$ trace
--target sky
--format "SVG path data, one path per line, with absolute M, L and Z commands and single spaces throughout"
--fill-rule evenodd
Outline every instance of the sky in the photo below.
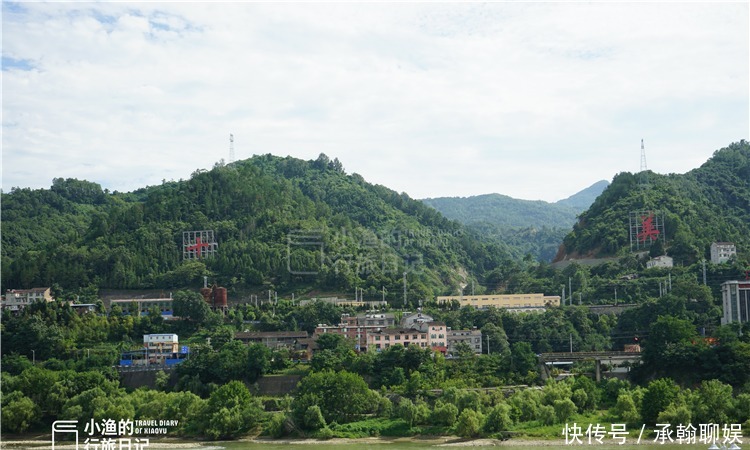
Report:
M 347 172 L 418 198 L 498 193 L 521 199 L 557 201 L 620 172 L 639 172 L 643 138 L 648 169 L 658 173 L 683 173 L 701 165 L 717 150 L 749 136 L 750 35 L 748 3 L 564 3 L 282 3 L 116 2 L 16 3 L 2 2 L 2 188 L 6 193 L 13 187 L 49 188 L 54 177 L 86 179 L 111 190 L 128 191 L 167 180 L 188 179 L 196 169 L 210 169 L 219 160 L 229 161 L 229 135 L 233 133 L 235 160 L 268 153 L 311 160 L 323 153 L 342 162 Z

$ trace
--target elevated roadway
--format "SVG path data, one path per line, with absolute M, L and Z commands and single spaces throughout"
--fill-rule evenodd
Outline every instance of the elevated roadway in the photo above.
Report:
M 627 361 L 633 363 L 640 362 L 641 358 L 641 353 L 635 352 L 613 351 L 602 351 L 598 352 L 563 352 L 543 353 L 539 355 L 539 360 L 543 377 L 549 376 L 547 366 L 552 364 L 569 363 L 584 361 L 595 361 L 596 381 L 601 381 L 601 365 L 602 361 L 609 362 L 622 362 Z

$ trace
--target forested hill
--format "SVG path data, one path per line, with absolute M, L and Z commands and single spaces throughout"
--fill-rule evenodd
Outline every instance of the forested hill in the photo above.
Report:
M 384 288 L 389 299 L 403 298 L 403 275 L 406 271 L 409 298 L 427 298 L 442 292 L 455 292 L 459 284 L 492 270 L 508 257 L 507 250 L 475 238 L 464 227 L 418 201 L 381 186 L 369 184 L 358 174 L 347 175 L 340 162 L 322 155 L 313 162 L 265 155 L 193 173 L 188 181 L 169 182 L 128 193 L 110 193 L 94 182 L 55 178 L 50 190 L 15 189 L 2 195 L 2 289 L 58 285 L 67 288 L 90 285 L 115 289 L 198 287 L 204 275 L 230 288 L 306 292 L 312 289 L 324 292 L 353 293 L 356 287 L 364 289 L 365 296 L 380 298 Z M 213 258 L 183 261 L 183 231 L 214 230 L 219 250 Z
M 566 237 L 556 259 L 602 256 L 623 255 L 630 252 L 629 224 L 629 213 L 651 210 L 658 211 L 664 219 L 667 254 L 674 257 L 677 263 L 687 265 L 710 256 L 709 250 L 711 242 L 728 241 L 736 243 L 739 257 L 747 259 L 750 248 L 750 144 L 744 140 L 717 151 L 703 166 L 684 174 L 661 175 L 650 172 L 643 174 L 619 173 L 612 183 L 580 217 L 572 232 Z
M 541 261 L 552 261 L 563 239 L 576 221 L 577 214 L 585 210 L 608 185 L 608 181 L 600 181 L 573 196 L 555 203 L 522 200 L 499 194 L 490 194 L 468 197 L 448 197 L 423 199 L 423 202 L 439 211 L 447 217 L 463 223 L 486 239 L 507 246 L 515 258 L 519 259 L 528 254 Z
M 557 205 L 569 206 L 578 210 L 578 212 L 584 211 L 590 207 L 598 196 L 609 186 L 609 182 L 606 180 L 602 180 L 597 182 L 585 189 L 565 199 L 560 200 L 554 203 Z
M 468 224 L 485 222 L 505 227 L 540 227 L 544 226 L 562 228 L 569 228 L 576 222 L 576 215 L 586 208 L 578 208 L 540 201 L 521 200 L 497 193 L 467 197 L 448 197 L 423 199 L 423 202 L 439 211 L 447 217 Z

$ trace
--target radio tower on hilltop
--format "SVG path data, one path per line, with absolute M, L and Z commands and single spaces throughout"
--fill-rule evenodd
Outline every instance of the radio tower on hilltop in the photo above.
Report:
M 229 149 L 229 163 L 233 163 L 235 158 L 234 147 L 234 141 L 233 134 L 230 133 L 229 140 L 230 144 Z
M 645 150 L 644 143 L 643 139 L 641 139 L 641 150 L 640 173 L 640 182 L 641 186 L 645 188 L 648 187 L 648 180 L 646 156 Z

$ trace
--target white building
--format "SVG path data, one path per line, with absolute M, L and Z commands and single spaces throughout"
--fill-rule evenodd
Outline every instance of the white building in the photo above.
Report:
M 736 255 L 736 248 L 735 244 L 728 242 L 715 242 L 710 245 L 711 261 L 714 264 L 719 264 L 727 262 L 731 257 Z
M 143 336 L 143 340 L 144 346 L 147 350 L 149 359 L 164 359 L 167 357 L 179 352 L 179 340 L 177 334 L 148 334 Z
M 19 311 L 31 304 L 38 301 L 52 302 L 51 289 L 48 287 L 42 287 L 40 288 L 8 290 L 2 302 L 2 308 L 12 311 Z
M 646 265 L 647 268 L 652 268 L 656 267 L 663 268 L 673 268 L 673 258 L 665 255 L 662 256 L 659 256 L 652 259 L 647 262 Z
M 469 330 L 454 330 L 449 327 L 447 329 L 447 351 L 449 355 L 456 355 L 456 346 L 461 342 L 466 344 L 477 354 L 482 354 L 482 334 L 480 330 L 476 328 Z
M 743 323 L 750 321 L 750 281 L 728 281 L 721 284 L 722 298 L 722 302 L 723 316 L 721 320 L 721 325 L 737 322 Z

